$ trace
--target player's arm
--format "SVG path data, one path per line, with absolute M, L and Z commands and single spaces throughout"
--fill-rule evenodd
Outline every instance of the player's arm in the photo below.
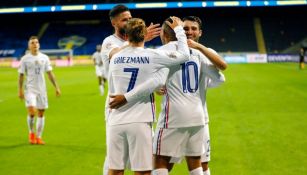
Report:
M 190 47 L 198 50 L 206 56 L 218 69 L 222 70 L 226 70 L 227 66 L 227 64 L 217 53 L 201 44 L 190 39 L 187 40 L 189 47 Z
M 126 104 L 127 103 L 134 102 L 153 93 L 157 88 L 159 88 L 165 84 L 169 70 L 168 68 L 163 68 L 153 74 L 150 79 L 149 79 L 135 87 L 130 91 L 124 94 L 114 95 L 110 95 L 110 100 L 109 107 L 112 109 L 116 109 Z
M 187 38 L 185 34 L 185 32 L 182 26 L 182 22 L 180 19 L 180 18 L 175 17 L 171 17 L 172 21 L 172 23 L 166 21 L 167 25 L 169 25 L 174 31 L 175 32 L 178 44 L 178 47 L 176 51 L 158 50 L 157 55 L 158 53 L 157 60 L 159 60 L 158 64 L 163 65 L 168 67 L 182 63 L 188 61 L 190 57 L 190 54 L 189 49 L 187 43 Z
M 108 55 L 109 57 L 110 60 L 113 56 L 114 55 L 124 49 L 128 47 L 130 45 L 125 45 L 121 47 L 116 47 L 111 50 Z
M 184 30 L 182 26 L 183 26 L 183 23 L 180 18 L 176 17 L 169 17 L 171 18 L 173 22 L 171 23 L 168 21 L 165 22 L 174 30 L 178 43 L 178 50 L 182 55 L 188 59 L 190 56 L 189 49 L 187 43 L 187 38 Z
M 223 73 L 214 65 L 201 53 L 199 53 L 201 64 L 201 73 L 205 75 L 202 76 L 208 76 L 210 80 L 209 81 L 208 87 L 216 87 L 225 82 L 225 77 Z
M 226 79 L 225 78 L 224 74 L 223 73 L 219 71 L 213 70 L 213 73 L 215 77 L 218 77 L 214 79 L 209 78 L 208 81 L 208 86 L 206 87 L 210 88 L 214 88 L 219 86 L 223 83 L 224 83 Z
M 20 64 L 18 70 L 19 75 L 18 80 L 18 96 L 20 99 L 24 99 L 24 94 L 23 85 L 24 79 L 24 75 L 26 72 L 26 66 L 24 61 L 24 57 L 22 58 L 21 59 Z
M 23 83 L 24 79 L 24 74 L 23 73 L 19 73 L 18 84 L 18 95 L 20 99 L 24 99 Z
M 55 87 L 56 91 L 56 96 L 60 96 L 61 94 L 60 88 L 59 87 L 55 79 L 55 77 L 52 71 L 48 71 L 48 73 L 47 71 L 48 77 L 54 87 Z

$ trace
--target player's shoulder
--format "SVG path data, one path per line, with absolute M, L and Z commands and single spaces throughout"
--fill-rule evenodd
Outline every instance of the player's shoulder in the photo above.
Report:
M 206 64 L 210 64 L 210 62 L 208 58 L 202 53 L 198 50 L 193 48 L 189 48 L 190 50 L 190 54 L 192 58 L 197 59 L 201 62 L 205 63 Z
M 104 39 L 102 44 L 105 44 L 113 41 L 115 38 L 113 35 L 111 35 L 109 36 Z
M 192 55 L 197 56 L 204 55 L 198 50 L 193 48 L 189 48 L 191 56 Z
M 30 58 L 30 54 L 26 53 L 28 54 L 23 55 L 20 60 L 23 61 L 25 61 Z
M 38 56 L 44 59 L 49 59 L 49 56 L 41 52 L 39 52 Z
M 112 44 L 117 43 L 125 43 L 125 41 L 113 35 L 111 35 L 109 36 L 104 39 L 102 44 L 105 45 L 110 43 L 114 43 Z
M 149 55 L 156 56 L 161 55 L 161 50 L 157 49 L 147 48 L 145 49 L 144 49 L 143 53 L 145 53 Z
M 178 48 L 178 42 L 176 41 L 172 41 L 164 45 L 163 45 L 157 49 L 161 50 L 169 50 L 167 51 L 173 50 L 177 50 Z

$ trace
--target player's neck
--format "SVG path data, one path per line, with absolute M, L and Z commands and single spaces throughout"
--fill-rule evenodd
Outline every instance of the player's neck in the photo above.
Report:
M 31 51 L 30 53 L 35 56 L 38 55 L 39 52 L 37 51 Z
M 116 31 L 114 34 L 115 36 L 125 41 L 127 41 L 128 37 L 127 39 L 127 35 L 123 35 L 119 33 L 121 32 Z
M 135 43 L 133 42 L 129 42 L 129 45 L 132 47 L 144 47 L 144 42 Z

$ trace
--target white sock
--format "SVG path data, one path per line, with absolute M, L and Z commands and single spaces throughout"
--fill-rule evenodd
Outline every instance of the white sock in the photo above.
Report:
M 36 125 L 37 137 L 39 138 L 43 137 L 42 136 L 43 131 L 45 122 L 45 117 L 43 116 L 44 117 L 39 117 L 38 116 Z
M 202 167 L 200 167 L 195 169 L 191 171 L 190 170 L 190 175 L 203 175 L 203 172 Z
M 208 168 L 207 170 L 203 172 L 203 175 L 210 175 L 210 169 Z
M 103 84 L 99 86 L 101 95 L 104 95 L 104 85 Z
M 27 120 L 28 125 L 29 133 L 34 133 L 35 132 L 34 129 L 35 117 L 31 117 L 29 116 L 28 115 Z
M 108 175 L 108 169 L 109 171 L 108 164 L 107 157 L 106 155 L 103 167 L 103 175 Z
M 152 175 L 168 175 L 168 169 L 161 168 L 159 169 L 155 169 L 152 171 Z

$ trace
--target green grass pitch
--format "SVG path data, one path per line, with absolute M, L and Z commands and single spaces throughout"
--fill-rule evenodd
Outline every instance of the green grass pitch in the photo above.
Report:
M 307 70 L 299 70 L 297 64 L 289 63 L 281 63 L 279 64 L 231 64 L 225 72 L 226 78 L 226 83 L 220 87 L 208 90 L 208 106 L 210 117 L 211 147 L 212 152 L 210 166 L 212 175 L 278 175 L 282 174 L 293 175 L 307 175 Z M 106 154 L 104 110 L 105 97 L 100 96 L 93 66 L 79 66 L 81 67 L 55 68 L 54 72 L 62 91 L 62 97 L 56 99 L 54 89 L 48 80 L 49 108 L 46 112 L 46 122 L 44 134 L 45 146 L 29 145 L 27 140 L 28 134 L 24 102 L 19 100 L 17 96 L 17 70 L 10 68 L 0 68 L 0 175 L 100 175 L 102 171 L 102 165 Z M 188 174 L 185 163 L 175 165 L 172 175 L 181 175 Z M 157 105 L 158 111 L 161 106 Z M 132 174 L 130 171 L 125 174 Z

